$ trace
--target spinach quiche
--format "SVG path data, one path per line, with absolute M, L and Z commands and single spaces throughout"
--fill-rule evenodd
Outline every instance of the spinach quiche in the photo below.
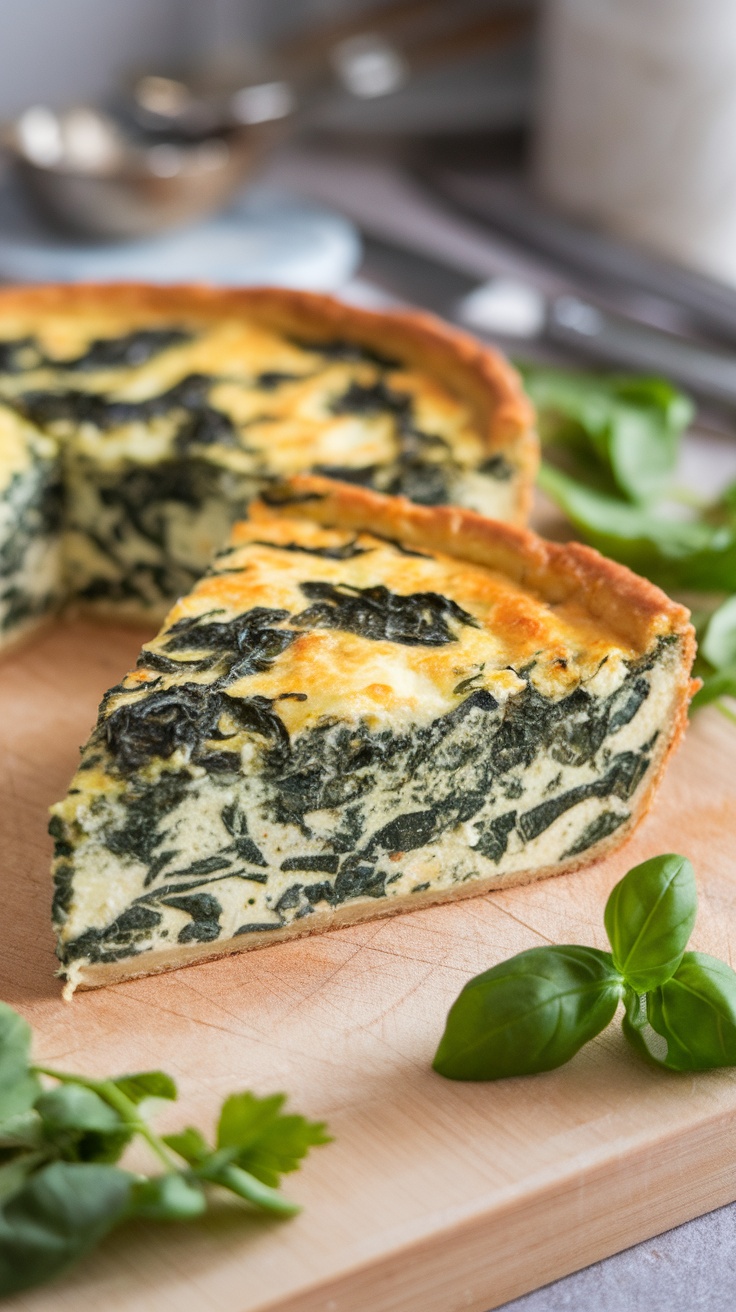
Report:
M 252 497 L 276 480 L 308 469 L 429 505 L 457 503 L 505 520 L 524 522 L 536 470 L 537 447 L 531 410 L 513 370 L 499 355 L 426 315 L 368 313 L 317 295 L 276 289 L 235 291 L 114 285 L 3 290 L 0 294 L 0 645 L 13 641 L 67 600 L 119 617 L 160 621 L 169 605 L 195 583 Z
M 144 646 L 137 667 L 107 693 L 67 797 L 52 809 L 57 948 L 69 991 L 166 969 L 324 929 L 568 871 L 620 844 L 649 807 L 656 784 L 685 723 L 695 639 L 685 610 L 647 582 L 578 543 L 561 546 L 457 507 L 427 507 L 319 477 L 303 476 L 272 487 L 238 525 L 192 592 L 173 607 L 157 637 Z

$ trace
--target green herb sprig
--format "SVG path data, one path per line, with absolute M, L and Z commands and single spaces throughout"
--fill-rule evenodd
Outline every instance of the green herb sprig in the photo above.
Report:
M 635 1050 L 657 1066 L 674 1071 L 697 1071 L 736 1065 L 736 973 L 724 963 L 708 955 L 685 950 L 696 919 L 697 897 L 693 868 L 686 858 L 673 854 L 654 857 L 632 869 L 614 888 L 605 907 L 604 920 L 611 952 L 580 946 L 539 947 L 525 951 L 470 980 L 453 1004 L 432 1066 L 440 1075 L 457 1080 L 490 1080 L 551 1070 L 569 1061 L 582 1047 L 610 1024 L 620 1002 L 624 1002 L 623 1032 Z
M 176 1100 L 176 1083 L 162 1071 L 149 1071 L 101 1081 L 30 1063 L 31 1032 L 26 1022 L 10 1007 L 0 1003 L 0 1297 L 53 1279 L 93 1249 L 115 1226 L 134 1217 L 163 1222 L 189 1220 L 206 1212 L 215 1187 L 234 1194 L 255 1208 L 283 1218 L 300 1211 L 277 1190 L 281 1175 L 296 1170 L 311 1147 L 331 1142 L 324 1124 L 283 1113 L 285 1094 L 259 1097 L 249 1092 L 231 1095 L 223 1103 L 212 1144 L 191 1126 L 178 1134 L 159 1136 L 147 1119 L 157 1100 Z M 141 1137 L 158 1163 L 158 1173 L 143 1176 L 116 1165 L 134 1138 Z
M 724 699 L 736 698 L 736 483 L 725 489 L 716 501 L 703 505 L 673 484 L 682 435 L 694 415 L 691 401 L 662 379 L 589 375 L 534 365 L 520 365 L 526 388 L 536 405 L 545 456 L 538 483 L 588 543 L 691 603 L 695 593 L 700 654 L 696 671 L 704 685 L 691 703 L 694 710 L 712 702 L 726 716 L 736 722 L 736 715 Z

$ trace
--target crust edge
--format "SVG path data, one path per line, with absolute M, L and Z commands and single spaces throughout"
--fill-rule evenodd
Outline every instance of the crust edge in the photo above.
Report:
M 674 602 L 655 585 L 582 543 L 550 543 L 530 530 L 487 518 L 475 512 L 456 506 L 421 507 L 402 497 L 391 497 L 359 487 L 311 475 L 297 475 L 251 505 L 251 514 L 270 513 L 275 507 L 288 514 L 310 518 L 322 524 L 375 531 L 415 546 L 423 546 L 502 572 L 524 586 L 537 590 L 551 606 L 576 600 L 596 619 L 602 620 L 643 653 L 657 637 L 670 633 L 684 639 L 690 664 L 695 655 L 695 637 L 687 608 Z
M 244 314 L 282 331 L 313 334 L 316 341 L 342 336 L 429 371 L 472 404 L 474 417 L 489 452 L 507 452 L 518 469 L 516 520 L 524 523 L 529 514 L 539 459 L 539 444 L 535 429 L 535 414 L 516 370 L 500 352 L 424 311 L 375 311 L 353 306 L 328 295 L 278 287 L 223 288 L 202 284 L 160 285 L 122 282 L 107 284 L 90 283 L 8 287 L 0 289 L 0 314 L 42 314 L 114 309 L 150 319 L 172 314 L 204 319 Z

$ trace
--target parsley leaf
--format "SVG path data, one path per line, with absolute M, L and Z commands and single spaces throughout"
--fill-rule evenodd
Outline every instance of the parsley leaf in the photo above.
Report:
M 218 1120 L 214 1145 L 196 1128 L 161 1138 L 143 1115 L 158 1099 L 176 1100 L 176 1083 L 165 1073 L 153 1070 L 102 1081 L 31 1064 L 30 1028 L 10 1007 L 0 1003 L 0 1296 L 31 1287 L 59 1274 L 97 1245 L 114 1226 L 129 1218 L 173 1221 L 194 1219 L 207 1209 L 212 1185 L 226 1190 L 259 1209 L 287 1217 L 300 1210 L 277 1190 L 281 1175 L 297 1169 L 310 1148 L 330 1141 L 323 1125 L 283 1111 L 285 1094 L 260 1097 L 247 1092 L 226 1098 Z M 159 1163 L 159 1174 L 135 1175 L 116 1164 L 135 1137 L 144 1141 Z

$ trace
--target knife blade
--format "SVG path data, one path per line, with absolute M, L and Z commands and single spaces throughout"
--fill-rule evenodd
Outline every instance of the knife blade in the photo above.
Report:
M 501 339 L 504 346 L 512 342 L 543 343 L 588 360 L 643 375 L 660 373 L 693 393 L 698 399 L 730 412 L 736 410 L 736 354 L 699 343 L 605 309 L 577 293 L 548 294 L 523 279 L 499 275 L 483 282 L 439 257 L 420 253 L 399 241 L 366 236 L 362 276 L 386 286 L 393 294 L 494 340 Z

